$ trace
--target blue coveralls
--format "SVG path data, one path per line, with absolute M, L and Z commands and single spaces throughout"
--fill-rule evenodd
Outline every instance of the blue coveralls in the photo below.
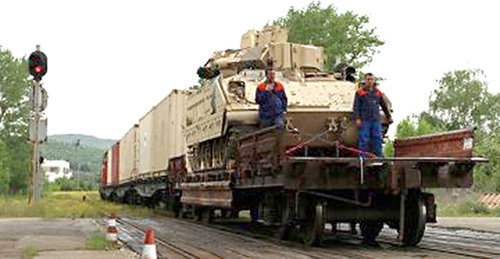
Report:
M 260 127 L 262 128 L 269 127 L 275 125 L 280 129 L 284 129 L 284 113 L 287 109 L 287 97 L 282 84 L 276 81 L 275 91 L 272 92 L 266 91 L 267 86 L 268 82 L 267 81 L 258 85 L 256 93 L 256 101 L 259 105 L 259 111 Z
M 390 115 L 386 104 L 383 98 L 382 92 L 375 86 L 371 89 L 365 87 L 361 88 L 356 91 L 354 106 L 354 119 L 361 118 L 361 125 L 358 132 L 358 149 L 365 152 L 370 152 L 380 157 L 382 156 L 382 134 L 380 112 L 380 108 L 381 106 L 388 118 Z

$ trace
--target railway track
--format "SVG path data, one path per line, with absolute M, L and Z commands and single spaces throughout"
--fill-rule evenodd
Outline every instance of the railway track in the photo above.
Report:
M 378 239 L 380 247 L 372 247 L 363 245 L 360 236 L 354 236 L 345 234 L 327 235 L 321 247 L 307 247 L 297 242 L 282 241 L 274 237 L 273 230 L 258 227 L 249 231 L 248 223 L 229 223 L 216 220 L 215 224 L 207 224 L 189 220 L 179 220 L 171 217 L 159 216 L 153 219 L 118 219 L 119 238 L 133 250 L 140 253 L 146 228 L 155 229 L 158 254 L 159 258 L 364 258 L 368 259 L 385 257 L 402 258 L 430 257 L 435 258 L 500 258 L 500 250 L 496 247 L 500 240 L 500 234 L 469 230 L 428 227 L 421 243 L 415 247 L 402 247 L 396 239 L 397 234 L 394 230 L 386 228 L 383 229 Z
M 416 248 L 421 249 L 440 252 L 472 258 L 500 258 L 500 248 L 497 247 L 500 242 L 500 234 L 464 229 L 455 229 L 435 227 L 427 227 L 423 238 Z M 394 230 L 384 229 L 379 237 L 379 242 L 382 242 L 390 244 L 397 244 L 394 238 L 395 232 Z
M 461 256 L 471 258 L 500 258 L 500 247 L 497 246 L 500 244 L 500 234 L 466 229 L 459 229 L 435 227 L 427 227 L 423 240 L 415 247 L 402 247 L 397 238 L 397 234 L 396 230 L 385 227 L 377 240 L 381 244 L 380 248 L 386 250 L 410 252 L 414 254 L 421 254 L 427 251 L 434 256 L 444 256 L 448 255 Z M 336 248 L 340 245 L 362 246 L 362 236 L 338 233 L 335 236 L 331 235 L 326 237 L 323 243 L 323 248 Z M 229 231 L 234 231 L 234 229 L 215 225 L 215 227 Z M 259 238 L 263 238 L 258 234 L 252 234 Z M 354 255 L 359 258 L 360 256 L 356 251 Z M 245 234 L 243 231 L 236 232 Z
M 156 243 L 158 258 L 177 258 L 194 259 L 207 258 L 212 259 L 223 258 L 206 250 L 169 240 L 161 235 L 161 232 L 156 231 Z M 147 226 L 140 225 L 129 219 L 117 218 L 117 226 L 119 229 L 119 238 L 133 250 L 139 254 L 141 253 Z
M 166 230 L 158 225 L 152 227 L 155 231 L 159 258 L 206 258 L 210 259 L 215 258 L 277 258 L 325 258 L 325 256 L 309 255 L 304 251 L 295 250 L 290 251 L 287 249 L 268 242 L 232 232 L 226 230 L 222 230 L 201 224 L 194 224 L 194 222 L 188 222 L 173 219 L 177 224 L 175 231 Z M 151 225 L 151 221 L 143 220 L 136 221 L 128 219 L 117 219 L 119 231 L 124 228 L 123 235 L 118 237 L 127 244 L 131 243 L 130 248 L 138 253 L 140 250 L 136 247 L 141 247 L 142 241 L 133 239 L 126 236 L 137 236 L 144 237 L 145 225 Z M 186 242 L 186 236 L 180 237 L 177 236 L 184 234 L 176 228 L 180 228 L 185 232 L 189 232 L 188 237 L 193 242 Z M 241 245 L 216 245 L 222 242 L 234 242 L 234 240 Z M 264 249 L 272 253 L 266 254 L 258 251 L 259 247 Z M 247 249 L 240 249 L 245 244 L 250 244 L 251 248 Z M 344 255 L 337 254 L 336 258 L 349 258 Z M 193 232 L 201 233 L 199 236 L 193 236 Z M 206 239 L 207 234 L 214 239 Z M 199 237 L 205 242 L 199 242 Z

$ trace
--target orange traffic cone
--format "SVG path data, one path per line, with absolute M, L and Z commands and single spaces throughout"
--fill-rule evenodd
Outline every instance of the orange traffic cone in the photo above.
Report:
M 142 252 L 141 258 L 146 259 L 157 259 L 156 247 L 155 242 L 155 235 L 153 230 L 151 229 L 147 229 L 146 233 L 145 242 Z
M 111 217 L 108 221 L 108 226 L 107 233 L 106 237 L 108 241 L 110 241 L 112 246 L 117 246 L 118 243 L 117 238 L 116 218 L 116 216 L 114 212 L 111 213 Z

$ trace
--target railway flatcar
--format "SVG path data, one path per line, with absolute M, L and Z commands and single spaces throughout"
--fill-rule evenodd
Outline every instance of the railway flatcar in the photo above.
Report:
M 281 238 L 300 237 L 307 245 L 321 242 L 327 223 L 334 229 L 340 223 L 348 223 L 359 228 L 366 242 L 374 242 L 384 224 L 398 230 L 403 245 L 414 245 L 420 242 L 427 222 L 436 222 L 436 206 L 433 194 L 424 192 L 422 188 L 466 188 L 472 186 L 472 167 L 483 159 L 472 157 L 473 129 L 468 129 L 395 141 L 395 158 L 363 158 L 355 147 L 356 139 L 356 127 L 351 117 L 356 86 L 349 78 L 348 69 L 340 69 L 338 73 L 328 73 L 323 70 L 326 60 L 321 47 L 292 43 L 288 42 L 288 30 L 270 26 L 261 31 L 252 30 L 243 35 L 240 50 L 216 51 L 203 67 L 197 69 L 203 84 L 198 90 L 175 90 L 148 113 L 114 146 L 104 155 L 101 194 L 102 198 L 137 204 L 160 205 L 175 211 L 179 217 L 192 217 L 210 222 L 218 210 L 223 217 L 233 217 L 243 210 L 249 210 L 253 221 L 278 228 Z M 284 131 L 273 127 L 258 129 L 258 107 L 254 99 L 257 85 L 264 80 L 264 71 L 268 60 L 272 60 L 273 68 L 284 87 L 289 101 Z M 383 126 L 386 131 L 389 126 L 389 120 L 383 117 Z

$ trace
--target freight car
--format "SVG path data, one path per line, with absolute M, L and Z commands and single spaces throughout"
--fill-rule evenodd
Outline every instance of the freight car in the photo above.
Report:
M 161 205 L 173 210 L 181 217 L 190 217 L 211 221 L 217 209 L 223 217 L 234 217 L 242 210 L 249 210 L 252 220 L 279 228 L 280 237 L 300 236 L 308 245 L 320 242 L 327 223 L 335 230 L 338 223 L 359 224 L 362 235 L 367 242 L 374 242 L 384 223 L 397 230 L 404 245 L 416 245 L 421 239 L 427 222 L 436 222 L 436 207 L 433 194 L 423 192 L 422 188 L 464 188 L 472 186 L 472 169 L 474 164 L 483 159 L 472 157 L 473 129 L 468 129 L 395 141 L 395 158 L 363 158 L 355 147 L 356 131 L 351 116 L 356 85 L 348 80 L 348 69 L 340 69 L 338 74 L 323 72 L 325 61 L 323 48 L 287 42 L 288 33 L 286 29 L 268 27 L 261 31 L 250 30 L 242 38 L 241 50 L 216 51 L 198 73 L 204 82 L 199 90 L 175 90 L 148 113 L 103 156 L 101 198 L 137 204 Z M 258 129 L 257 106 L 253 99 L 258 83 L 264 79 L 264 69 L 271 58 L 278 81 L 283 82 L 289 101 L 285 130 L 279 131 L 273 128 Z M 387 130 L 388 122 L 384 117 L 383 126 Z

